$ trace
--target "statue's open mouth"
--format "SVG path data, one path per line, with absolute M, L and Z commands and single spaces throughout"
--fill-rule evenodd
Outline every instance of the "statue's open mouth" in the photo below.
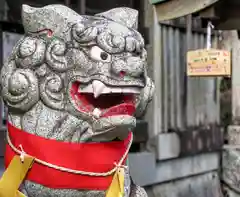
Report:
M 79 111 L 83 112 L 90 113 L 97 118 L 118 115 L 133 115 L 135 111 L 135 106 L 138 96 L 140 92 L 140 88 L 132 87 L 113 87 L 107 86 L 100 81 L 95 80 L 90 84 L 86 85 L 82 84 L 78 81 L 73 83 L 70 91 L 72 100 L 75 106 Z

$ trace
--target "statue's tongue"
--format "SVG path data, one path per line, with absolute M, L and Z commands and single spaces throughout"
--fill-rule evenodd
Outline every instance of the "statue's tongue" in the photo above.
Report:
M 86 99 L 86 96 L 83 100 L 83 94 L 82 97 L 79 97 L 82 99 L 82 103 L 84 103 L 86 109 L 95 116 L 98 117 L 106 117 L 120 115 L 128 115 L 133 116 L 133 115 L 135 111 L 135 106 L 132 101 L 133 100 L 128 97 L 123 97 L 123 98 L 122 102 L 114 105 L 112 99 L 115 99 L 113 98 L 107 99 L 107 98 L 100 103 L 104 103 L 101 105 L 96 105 L 96 103 L 100 104 L 99 103 L 101 102 L 96 102 L 90 100 L 92 99 Z M 86 107 L 87 106 L 89 107 Z
M 135 106 L 132 104 L 126 103 L 122 103 L 124 104 L 121 104 L 117 106 L 115 106 L 106 110 L 106 111 L 101 114 L 101 117 L 105 117 L 117 115 L 128 115 L 132 116 L 134 114 L 135 110 Z
M 75 83 L 72 87 L 71 91 L 70 91 L 72 98 L 79 110 L 84 112 L 91 113 L 95 116 L 100 118 L 101 117 L 106 117 L 120 115 L 128 115 L 132 116 L 134 114 L 135 110 L 134 99 L 134 95 L 132 94 L 127 94 L 125 95 L 121 93 L 115 94 L 108 94 L 102 95 L 97 98 L 95 98 L 93 94 L 89 93 L 82 93 L 78 91 L 78 88 L 79 84 Z

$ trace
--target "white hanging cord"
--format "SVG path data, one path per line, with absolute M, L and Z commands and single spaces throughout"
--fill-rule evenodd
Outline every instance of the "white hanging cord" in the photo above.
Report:
M 21 162 L 24 162 L 24 159 L 26 154 L 23 149 L 22 144 L 20 144 L 19 147 L 21 152 L 20 155 Z
M 114 164 L 119 170 L 119 168 L 123 168 L 127 170 L 128 168 L 128 166 L 126 165 L 119 164 L 115 162 Z
M 207 31 L 207 44 L 206 48 L 209 49 L 211 48 L 211 43 L 212 29 L 214 29 L 214 27 L 211 22 L 211 21 L 208 22 Z

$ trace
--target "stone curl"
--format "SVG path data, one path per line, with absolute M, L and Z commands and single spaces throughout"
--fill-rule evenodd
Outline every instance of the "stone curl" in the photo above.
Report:
M 49 66 L 52 69 L 57 72 L 64 72 L 72 68 L 74 65 L 68 63 L 67 59 L 66 54 L 68 50 L 65 42 L 59 39 L 55 38 L 49 43 L 49 44 L 46 50 L 46 62 Z
M 64 84 L 62 78 L 56 74 L 52 73 L 47 76 L 42 81 L 40 85 L 40 96 L 42 101 L 48 106 L 54 109 L 60 110 L 64 109 L 64 96 L 63 92 Z
M 15 61 L 11 61 L 2 68 L 1 82 L 2 90 L 2 95 L 4 100 L 7 104 L 8 108 L 16 109 L 19 110 L 23 111 L 27 111 L 37 103 L 39 99 L 39 95 L 38 80 L 33 71 L 29 69 L 22 69 L 16 68 L 16 66 Z
M 33 37 L 25 37 L 18 46 L 17 52 L 16 55 L 16 62 L 19 67 L 24 68 L 29 68 L 31 69 L 36 67 L 42 64 L 45 58 L 45 55 L 46 45 L 44 40 L 39 38 Z
M 82 44 L 87 43 L 93 41 L 97 37 L 98 31 L 97 27 L 93 26 L 87 27 L 84 26 L 84 24 L 78 23 L 74 25 L 73 24 L 72 31 L 72 36 L 73 40 L 78 41 L 76 42 Z

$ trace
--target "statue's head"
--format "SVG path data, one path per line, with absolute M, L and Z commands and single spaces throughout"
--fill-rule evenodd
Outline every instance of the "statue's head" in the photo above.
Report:
M 22 15 L 22 20 L 25 31 L 25 35 L 17 44 L 8 60 L 4 65 L 1 73 L 2 95 L 10 113 L 20 116 L 29 111 L 40 102 L 49 109 L 70 114 L 78 119 L 87 121 L 91 126 L 94 134 L 106 133 L 113 128 L 117 128 L 125 130 L 135 126 L 135 115 L 142 115 L 148 103 L 152 97 L 154 87 L 146 72 L 146 61 L 147 55 L 144 45 L 144 41 L 137 29 L 138 19 L 138 11 L 128 8 L 116 8 L 109 11 L 92 16 L 81 16 L 72 10 L 62 5 L 51 5 L 40 8 L 34 8 L 23 4 Z

